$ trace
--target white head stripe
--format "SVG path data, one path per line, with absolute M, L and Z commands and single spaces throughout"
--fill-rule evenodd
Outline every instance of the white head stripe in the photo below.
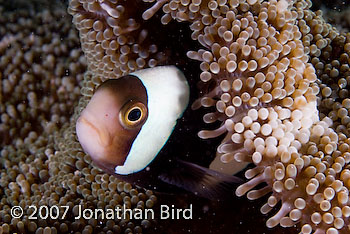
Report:
M 148 117 L 147 119 L 133 143 L 131 149 L 123 166 L 117 166 L 114 171 L 118 174 L 126 175 L 140 171 L 147 167 L 157 155 L 167 141 L 172 133 L 177 121 L 177 119 L 181 117 L 189 102 L 189 87 L 185 77 L 181 71 L 174 66 L 163 66 L 136 71 L 136 72 L 130 74 L 136 76 L 141 80 L 147 91 L 148 99 Z

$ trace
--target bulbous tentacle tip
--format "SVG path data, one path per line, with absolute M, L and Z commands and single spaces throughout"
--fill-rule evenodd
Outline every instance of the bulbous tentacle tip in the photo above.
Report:
M 160 8 L 167 2 L 169 1 L 167 0 L 157 0 L 157 2 L 151 7 L 145 11 L 142 15 L 142 17 L 144 20 L 148 20 L 153 17 Z
M 240 197 L 244 195 L 249 189 L 247 188 L 246 184 L 242 184 L 244 185 L 241 185 L 237 188 L 235 192 L 236 196 Z

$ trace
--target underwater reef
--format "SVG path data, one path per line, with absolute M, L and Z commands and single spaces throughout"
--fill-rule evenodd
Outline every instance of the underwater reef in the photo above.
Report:
M 80 207 L 92 209 L 124 208 L 144 210 L 148 208 L 157 208 L 160 202 L 176 202 L 185 206 L 194 199 L 203 221 L 220 223 L 210 229 L 211 233 L 223 233 L 225 226 L 231 226 L 230 220 L 238 221 L 233 233 L 240 232 L 239 222 L 249 226 L 252 233 L 348 233 L 350 229 L 350 164 L 350 100 L 349 96 L 350 76 L 349 60 L 350 50 L 350 34 L 345 30 L 340 31 L 324 20 L 321 10 L 313 11 L 311 1 L 306 0 L 228 0 L 167 0 L 121 1 L 69 0 L 68 15 L 66 4 L 40 10 L 36 7 L 13 10 L 13 5 L 0 1 L 0 156 L 0 233 L 164 233 L 197 232 L 205 230 L 190 226 L 190 222 L 124 218 L 107 220 L 100 217 L 88 219 L 75 219 Z M 238 161 L 250 164 L 243 172 L 246 181 L 232 192 L 232 200 L 244 205 L 235 205 L 236 210 L 222 214 L 206 201 L 191 197 L 155 194 L 151 191 L 135 187 L 102 172 L 82 150 L 75 133 L 75 122 L 98 86 L 107 79 L 114 79 L 140 69 L 173 63 L 183 69 L 191 84 L 192 106 L 186 117 L 202 113 L 201 119 L 193 121 L 203 129 L 193 134 L 206 147 L 213 149 L 205 160 L 208 164 L 215 159 L 212 169 L 229 173 Z M 32 206 L 60 207 L 55 213 L 63 213 L 63 205 L 70 208 L 64 219 L 31 219 Z M 21 218 L 12 218 L 11 210 L 14 206 L 19 206 L 25 211 Z M 267 227 L 251 227 L 252 218 L 265 222 Z M 257 204 L 261 205 L 261 215 L 256 215 Z M 193 224 L 204 225 L 196 220 Z

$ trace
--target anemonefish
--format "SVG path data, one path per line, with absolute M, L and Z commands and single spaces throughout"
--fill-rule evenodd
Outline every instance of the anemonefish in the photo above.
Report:
M 176 155 L 172 157 L 162 157 L 161 151 L 167 143 L 179 119 L 183 114 L 189 103 L 189 86 L 183 73 L 174 66 L 162 66 L 137 71 L 117 79 L 111 79 L 104 82 L 97 88 L 88 104 L 79 117 L 76 123 L 76 131 L 78 139 L 84 151 L 89 154 L 96 165 L 106 172 L 114 175 L 121 179 L 149 189 L 165 192 L 172 192 L 179 189 L 186 190 L 200 196 L 212 199 L 218 199 L 228 194 L 233 195 L 232 186 L 242 181 L 238 178 L 230 175 L 226 175 L 192 163 L 180 160 Z

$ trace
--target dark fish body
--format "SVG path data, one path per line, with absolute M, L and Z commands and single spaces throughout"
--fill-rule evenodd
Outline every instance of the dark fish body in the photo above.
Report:
M 235 185 L 241 181 L 236 177 L 222 174 L 204 167 L 188 162 L 179 159 L 181 155 L 177 155 L 177 150 L 168 146 L 176 143 L 175 148 L 180 149 L 187 142 L 179 142 L 172 139 L 174 129 L 180 128 L 181 123 L 178 123 L 187 107 L 189 100 L 189 87 L 186 79 L 180 70 L 173 66 L 165 66 L 141 70 L 120 78 L 109 80 L 99 86 L 87 106 L 82 112 L 76 124 L 77 136 L 85 152 L 89 154 L 96 165 L 106 172 L 124 180 L 149 189 L 170 193 L 181 190 L 185 190 L 210 199 L 221 199 L 227 195 L 233 195 Z M 180 154 L 187 153 L 180 150 Z

